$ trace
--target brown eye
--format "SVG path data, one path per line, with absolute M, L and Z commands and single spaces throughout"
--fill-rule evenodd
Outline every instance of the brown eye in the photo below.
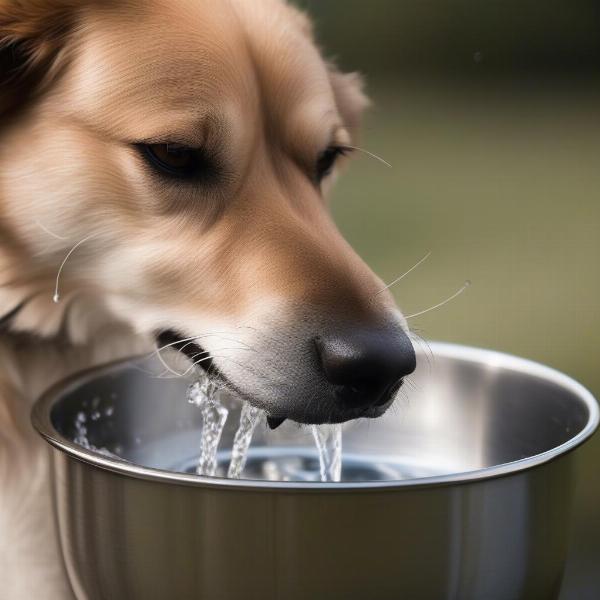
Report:
M 184 146 L 173 144 L 158 144 L 149 146 L 149 150 L 153 153 L 156 159 L 167 166 L 174 169 L 186 169 L 191 165 L 193 158 L 193 153 L 191 149 Z
M 163 144 L 139 144 L 137 145 L 143 156 L 150 165 L 161 174 L 178 178 L 189 178 L 213 175 L 215 170 L 214 166 L 202 149 L 197 149 L 179 144 L 171 143 L 165 143 Z

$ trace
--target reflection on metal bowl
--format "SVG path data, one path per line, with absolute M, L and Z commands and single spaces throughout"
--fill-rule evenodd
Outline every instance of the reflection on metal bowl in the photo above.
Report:
M 345 425 L 342 483 L 317 482 L 318 463 L 310 432 L 289 422 L 275 432 L 258 426 L 243 479 L 201 478 L 192 473 L 199 444 L 200 414 L 185 399 L 186 381 L 156 379 L 151 361 L 134 359 L 86 373 L 53 388 L 34 406 L 33 424 L 54 448 L 54 497 L 64 563 L 78 599 L 145 600 L 169 598 L 219 600 L 259 599 L 272 600 L 420 600 L 532 600 L 558 597 L 566 552 L 575 449 L 592 434 L 598 423 L 598 405 L 583 387 L 560 373 L 534 363 L 498 353 L 444 344 L 431 344 L 433 356 L 422 355 L 412 385 L 385 416 L 375 421 L 358 421 Z M 236 425 L 234 416 L 224 431 L 218 463 L 226 466 Z M 101 452 L 77 445 L 77 418 L 85 419 L 87 440 Z

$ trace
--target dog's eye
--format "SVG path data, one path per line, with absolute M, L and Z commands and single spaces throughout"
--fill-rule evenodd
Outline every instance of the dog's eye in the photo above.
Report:
M 173 143 L 167 143 L 163 144 L 137 144 L 143 156 L 151 166 L 163 174 L 174 177 L 185 178 L 211 174 L 214 168 L 210 161 L 203 150 Z
M 342 146 L 331 146 L 320 154 L 317 161 L 316 176 L 319 183 L 328 176 L 332 172 L 336 162 L 339 157 L 345 155 L 350 150 Z

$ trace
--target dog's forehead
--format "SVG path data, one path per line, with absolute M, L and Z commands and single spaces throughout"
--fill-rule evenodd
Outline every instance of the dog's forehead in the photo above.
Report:
M 96 120 L 126 136 L 139 136 L 142 116 L 145 138 L 164 131 L 166 122 L 173 132 L 185 129 L 217 112 L 235 126 L 254 121 L 258 111 L 293 127 L 296 121 L 328 117 L 336 110 L 326 66 L 296 13 L 279 0 L 266 0 L 260 3 L 237 0 L 222 1 L 202 0 L 161 3 L 150 1 L 134 13 L 127 2 L 117 11 L 91 12 L 79 33 L 73 66 L 66 78 L 70 103 L 81 116 Z

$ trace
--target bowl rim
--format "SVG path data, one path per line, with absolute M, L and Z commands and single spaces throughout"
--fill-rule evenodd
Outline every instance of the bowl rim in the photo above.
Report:
M 121 475 L 155 482 L 221 489 L 304 491 L 330 491 L 341 492 L 345 490 L 380 491 L 464 484 L 519 474 L 548 463 L 574 450 L 593 435 L 600 421 L 600 411 L 598 403 L 590 391 L 566 374 L 537 362 L 502 352 L 444 342 L 427 342 L 433 357 L 453 358 L 465 362 L 476 363 L 491 367 L 508 369 L 542 379 L 555 384 L 570 392 L 584 404 L 588 411 L 587 423 L 580 432 L 566 442 L 542 453 L 514 461 L 475 470 L 413 479 L 364 482 L 325 482 L 271 481 L 244 479 L 236 480 L 174 472 L 137 465 L 124 460 L 117 460 L 87 449 L 65 438 L 54 429 L 50 419 L 50 413 L 53 406 L 69 389 L 75 388 L 100 375 L 128 365 L 144 357 L 131 357 L 82 371 L 57 383 L 47 390 L 34 405 L 31 412 L 31 421 L 34 428 L 51 446 L 72 458 L 92 466 Z

